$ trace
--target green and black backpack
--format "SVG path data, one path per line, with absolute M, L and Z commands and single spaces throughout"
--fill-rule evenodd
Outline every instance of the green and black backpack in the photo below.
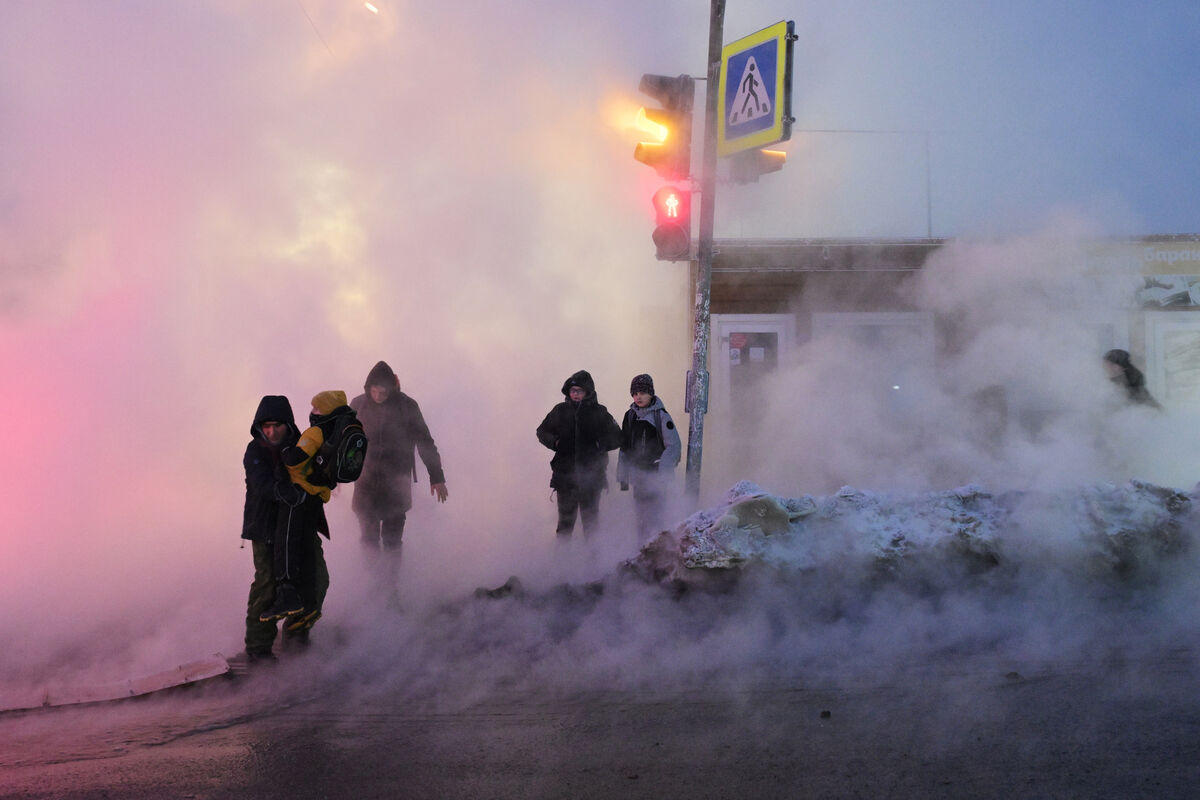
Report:
M 351 483 L 358 479 L 363 469 L 368 442 L 364 429 L 354 410 L 348 406 L 342 406 L 331 413 L 328 422 L 322 426 L 325 440 L 315 458 L 318 468 L 334 483 Z

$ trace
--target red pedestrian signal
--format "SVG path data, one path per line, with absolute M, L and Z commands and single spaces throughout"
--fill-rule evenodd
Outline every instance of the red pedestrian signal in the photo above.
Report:
M 657 190 L 652 201 L 656 216 L 656 227 L 652 236 L 656 249 L 656 259 L 661 260 L 690 260 L 691 224 L 691 195 L 689 191 L 673 186 L 664 186 Z
M 678 223 L 682 220 L 687 220 L 690 215 L 690 194 L 674 186 L 664 186 L 655 193 L 653 200 L 656 213 L 656 220 L 658 225 Z

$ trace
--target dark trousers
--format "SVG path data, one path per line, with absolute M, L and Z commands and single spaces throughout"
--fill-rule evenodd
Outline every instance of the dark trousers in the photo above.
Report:
M 277 622 L 261 622 L 259 616 L 273 604 L 275 594 L 274 563 L 275 556 L 272 545 L 265 542 L 251 541 L 255 574 L 248 594 L 245 633 L 245 645 L 247 652 L 261 654 L 270 652 L 277 632 Z M 315 541 L 309 551 L 311 561 L 304 572 L 308 579 L 299 584 L 298 588 L 307 609 L 321 609 L 329 586 L 329 576 L 319 536 L 314 533 Z
M 320 498 L 312 495 L 306 495 L 304 501 L 294 508 L 284 506 L 280 508 L 278 521 L 274 538 L 274 576 L 277 581 L 293 583 L 299 588 L 303 582 L 312 582 L 312 577 L 306 574 L 306 569 L 314 559 L 313 550 L 320 547 L 317 526 L 323 510 Z
M 577 513 L 581 520 L 583 533 L 587 536 L 596 529 L 598 521 L 598 506 L 602 487 L 597 486 L 593 488 L 561 488 L 556 490 L 558 513 L 558 521 L 556 533 L 560 535 L 569 535 L 573 532 Z
M 259 618 L 273 603 L 275 590 L 273 562 L 274 557 L 271 544 L 259 541 L 251 541 L 255 574 L 248 595 L 245 631 L 245 645 L 247 652 L 259 654 L 270 652 L 276 635 L 276 622 L 261 622 Z
M 398 552 L 401 547 L 406 518 L 406 511 L 394 512 L 383 518 L 372 515 L 357 514 L 360 526 L 362 544 L 369 549 Z

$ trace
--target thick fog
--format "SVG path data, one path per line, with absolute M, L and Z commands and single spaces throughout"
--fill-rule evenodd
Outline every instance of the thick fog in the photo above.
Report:
M 493 574 L 490 559 L 523 563 L 554 528 L 547 455 L 532 436 L 567 374 L 592 369 L 603 401 L 623 408 L 632 374 L 665 371 L 667 353 L 685 348 L 687 320 L 680 273 L 646 258 L 646 210 L 626 198 L 649 181 L 629 167 L 617 181 L 611 165 L 628 163 L 633 140 L 621 115 L 634 100 L 611 82 L 599 44 L 548 43 L 580 60 L 567 75 L 517 47 L 525 22 L 506 14 L 477 18 L 405 8 L 371 14 L 355 3 L 314 3 L 301 5 L 219 3 L 189 9 L 75 5 L 66 10 L 9 9 L 5 35 L 4 348 L 9 387 L 5 416 L 20 415 L 13 451 L 25 454 L 11 485 L 4 542 L 6 628 L 25 646 L 8 650 L 6 669 L 21 669 L 81 643 L 63 667 L 133 648 L 148 661 L 235 648 L 250 570 L 249 550 L 238 550 L 243 487 L 240 460 L 260 395 L 286 393 L 302 421 L 317 390 L 339 387 L 354 397 L 375 361 L 386 359 L 421 406 L 442 450 L 452 499 L 423 518 L 417 509 L 411 538 L 437 542 L 428 567 L 432 584 L 469 588 Z M 345 490 L 334 501 L 330 562 L 356 566 L 357 544 Z M 578 33 L 603 20 L 575 19 L 564 10 L 544 9 Z
M 1087 256 L 1087 230 L 1076 220 L 1060 218 L 1042 232 L 1005 241 L 960 239 L 932 256 L 921 271 L 898 290 L 904 301 L 931 314 L 926 328 L 887 328 L 885 332 L 817 331 L 760 387 L 765 399 L 761 415 L 734 417 L 731 427 L 742 458 L 733 471 L 773 487 L 780 493 L 828 493 L 848 483 L 861 488 L 918 490 L 977 483 L 999 490 L 1048 489 L 1133 478 L 1190 489 L 1196 482 L 1197 417 L 1193 409 L 1160 409 L 1128 403 L 1124 390 L 1107 380 L 1100 357 L 1111 346 L 1111 329 L 1130 314 L 1127 298 L 1141 280 L 1136 271 L 1097 273 Z M 807 302 L 820 307 L 819 295 Z
M 428 3 L 71 3 L 6 6 L 0 27 L 0 351 L 5 371 L 8 475 L 0 558 L 0 673 L 19 683 L 114 679 L 240 648 L 250 550 L 239 549 L 244 474 L 240 468 L 254 407 L 263 394 L 287 394 L 300 420 L 324 388 L 361 393 L 366 373 L 381 358 L 421 406 L 444 458 L 450 499 L 434 505 L 421 468 L 402 566 L 402 600 L 410 610 L 459 600 L 515 574 L 535 589 L 601 579 L 636 552 L 629 497 L 611 491 L 603 500 L 604 529 L 594 542 L 555 543 L 549 453 L 532 434 L 572 372 L 592 371 L 601 401 L 620 419 L 631 377 L 654 374 L 659 394 L 684 430 L 683 373 L 690 366 L 691 299 L 685 265 L 654 262 L 649 197 L 659 183 L 631 158 L 642 71 L 703 75 L 708 3 L 527 4 L 437 9 Z M 795 236 L 963 235 L 909 287 L 912 303 L 958 324 L 940 331 L 938 380 L 902 390 L 907 410 L 858 391 L 888 366 L 854 343 L 812 343 L 780 372 L 754 439 L 754 475 L 709 448 L 703 505 L 720 500 L 725 478 L 754 480 L 778 495 L 826 494 L 844 485 L 910 492 L 977 482 L 1000 488 L 1046 488 L 1133 477 L 1189 488 L 1189 420 L 1115 407 L 1087 324 L 1107 307 L 1061 252 L 1092 235 L 1178 231 L 1189 166 L 1153 162 L 1111 166 L 1139 129 L 1124 117 L 1113 138 L 1094 142 L 1110 103 L 1080 95 L 1070 115 L 1054 99 L 1073 94 L 1072 69 L 1035 97 L 1028 63 L 1006 68 L 1028 33 L 1042 39 L 1065 10 L 997 27 L 1005 35 L 971 60 L 972 42 L 995 21 L 950 19 L 929 30 L 941 4 L 931 3 L 900 28 L 886 17 L 859 29 L 865 5 L 831 13 L 817 4 L 731 3 L 726 41 L 782 18 L 796 18 L 798 131 L 782 174 L 721 195 L 718 234 Z M 540 661 L 594 656 L 587 677 L 602 682 L 671 634 L 681 675 L 706 663 L 703 626 L 682 623 L 721 613 L 711 597 L 683 610 L 655 593 L 605 604 L 574 648 L 560 653 L 537 637 L 544 631 L 545 605 L 516 650 Z M 363 648 L 399 646 L 424 654 L 430 675 L 487 627 L 481 621 L 446 646 L 424 643 L 414 622 L 396 622 L 391 646 L 363 631 L 386 601 L 367 579 L 344 487 L 330 504 L 332 581 L 324 629 Z M 716 623 L 728 655 L 753 651 L 768 624 L 751 612 Z M 971 399 L 999 384 L 1009 388 L 1008 416 L 990 433 L 980 433 Z M 870 135 L 803 134 L 803 128 L 904 130 Z M 1084 51 L 1111 39 L 1086 29 L 1068 49 Z M 1129 81 L 1159 82 L 1157 61 Z M 1163 137 L 1151 140 L 1169 159 L 1179 155 Z M 1160 194 L 1147 197 L 1140 181 L 1159 180 Z M 1121 52 L 1121 64 L 1142 63 L 1140 52 Z M 1089 134 L 1072 152 L 1074 123 Z

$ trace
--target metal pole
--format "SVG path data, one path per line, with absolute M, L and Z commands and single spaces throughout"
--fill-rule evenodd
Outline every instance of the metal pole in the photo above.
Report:
M 932 238 L 932 210 L 931 187 L 931 167 L 930 144 L 930 136 L 928 131 L 924 131 L 924 138 L 925 160 L 925 185 L 927 205 L 927 238 Z
M 698 253 L 696 267 L 696 286 L 691 397 L 686 472 L 686 491 L 693 502 L 699 498 L 704 420 L 708 402 L 709 374 L 707 368 L 710 330 L 711 273 L 712 269 L 717 147 L 716 121 L 720 100 L 718 96 L 722 49 L 725 0 L 712 0 L 711 7 L 705 114 L 705 134 L 702 163 Z

